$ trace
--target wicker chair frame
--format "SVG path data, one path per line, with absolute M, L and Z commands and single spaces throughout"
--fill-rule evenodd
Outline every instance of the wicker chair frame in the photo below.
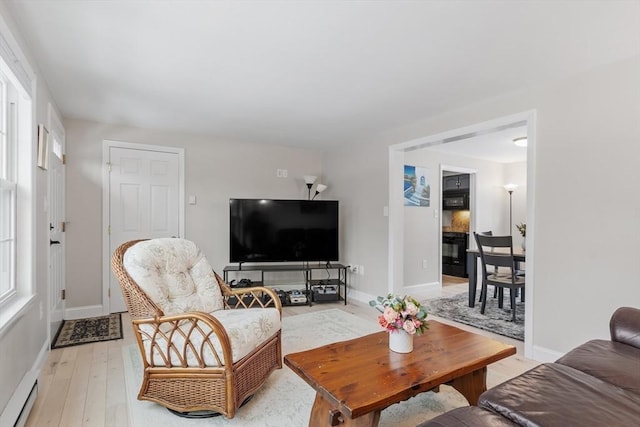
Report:
M 165 316 L 163 312 L 132 279 L 123 266 L 123 257 L 128 248 L 143 240 L 133 240 L 118 246 L 111 259 L 112 270 L 120 285 L 132 322 L 133 331 L 142 357 L 144 370 L 142 384 L 137 399 L 156 402 L 174 411 L 184 413 L 200 411 L 214 411 L 223 414 L 228 418 L 233 418 L 238 408 L 261 387 L 273 370 L 282 368 L 281 331 L 240 360 L 233 363 L 231 346 L 228 335 L 221 323 L 212 315 L 202 312 L 192 312 L 176 315 Z M 263 287 L 244 288 L 239 290 L 231 289 L 218 274 L 214 273 L 223 295 L 225 309 L 250 309 L 254 307 L 275 307 L 282 314 L 281 300 L 273 290 Z M 204 358 L 205 352 L 214 356 L 219 366 L 206 366 Z M 221 343 L 222 351 L 217 352 L 209 338 L 214 336 Z M 187 353 L 196 359 L 198 367 L 187 366 Z M 183 345 L 176 345 L 171 337 L 181 334 Z M 196 345 L 193 339 L 197 337 L 202 344 Z M 144 340 L 151 344 L 145 349 Z M 181 363 L 175 364 L 176 358 Z

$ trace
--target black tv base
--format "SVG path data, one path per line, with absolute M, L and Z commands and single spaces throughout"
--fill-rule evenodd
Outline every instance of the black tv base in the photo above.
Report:
M 303 264 L 287 265 L 278 264 L 274 265 L 270 264 L 248 265 L 239 264 L 226 266 L 223 270 L 223 280 L 229 284 L 230 274 L 239 279 L 238 273 L 244 273 L 251 272 L 260 273 L 260 281 L 252 281 L 253 286 L 283 287 L 294 286 L 284 284 L 279 286 L 276 284 L 265 285 L 265 274 L 280 272 L 294 272 L 296 271 L 304 273 L 304 293 L 307 297 L 307 301 L 302 303 L 292 303 L 286 298 L 282 301 L 283 305 L 311 305 L 315 303 L 342 301 L 347 305 L 347 267 L 339 263 L 313 262 Z M 337 277 L 321 279 L 313 277 L 316 271 L 316 277 L 319 270 L 329 271 L 333 270 L 337 271 Z

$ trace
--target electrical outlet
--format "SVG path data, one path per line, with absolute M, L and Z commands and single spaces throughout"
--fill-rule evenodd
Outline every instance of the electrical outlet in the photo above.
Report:
M 422 262 L 422 267 L 423 269 L 427 269 L 427 259 L 423 259 Z
M 358 274 L 359 272 L 359 266 L 357 265 L 351 265 L 350 267 L 350 271 L 355 274 Z
M 358 272 L 360 275 L 364 275 L 364 267 L 365 266 L 361 265 L 359 266 L 358 267 Z

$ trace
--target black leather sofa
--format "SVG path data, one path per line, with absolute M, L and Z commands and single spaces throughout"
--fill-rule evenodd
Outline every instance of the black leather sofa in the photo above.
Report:
M 420 425 L 420 427 L 469 426 L 563 426 L 640 426 L 640 309 L 624 307 L 615 311 L 610 320 L 611 340 L 592 340 L 572 350 L 555 362 L 542 364 L 514 378 L 488 390 L 481 395 L 477 406 L 463 407 L 450 411 Z

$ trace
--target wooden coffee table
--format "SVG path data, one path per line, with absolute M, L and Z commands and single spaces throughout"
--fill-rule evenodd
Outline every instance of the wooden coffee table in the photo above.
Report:
M 437 389 L 442 384 L 450 385 L 460 392 L 472 405 L 477 403 L 479 395 L 486 390 L 486 366 L 516 353 L 516 348 L 492 339 L 431 320 L 428 331 L 420 336 L 415 335 L 413 352 L 406 354 L 395 353 L 389 350 L 387 332 L 381 332 L 346 341 L 331 344 L 306 351 L 285 355 L 284 363 L 317 391 L 309 422 L 309 426 L 378 426 L 381 411 L 392 404 L 402 401 L 426 391 Z

